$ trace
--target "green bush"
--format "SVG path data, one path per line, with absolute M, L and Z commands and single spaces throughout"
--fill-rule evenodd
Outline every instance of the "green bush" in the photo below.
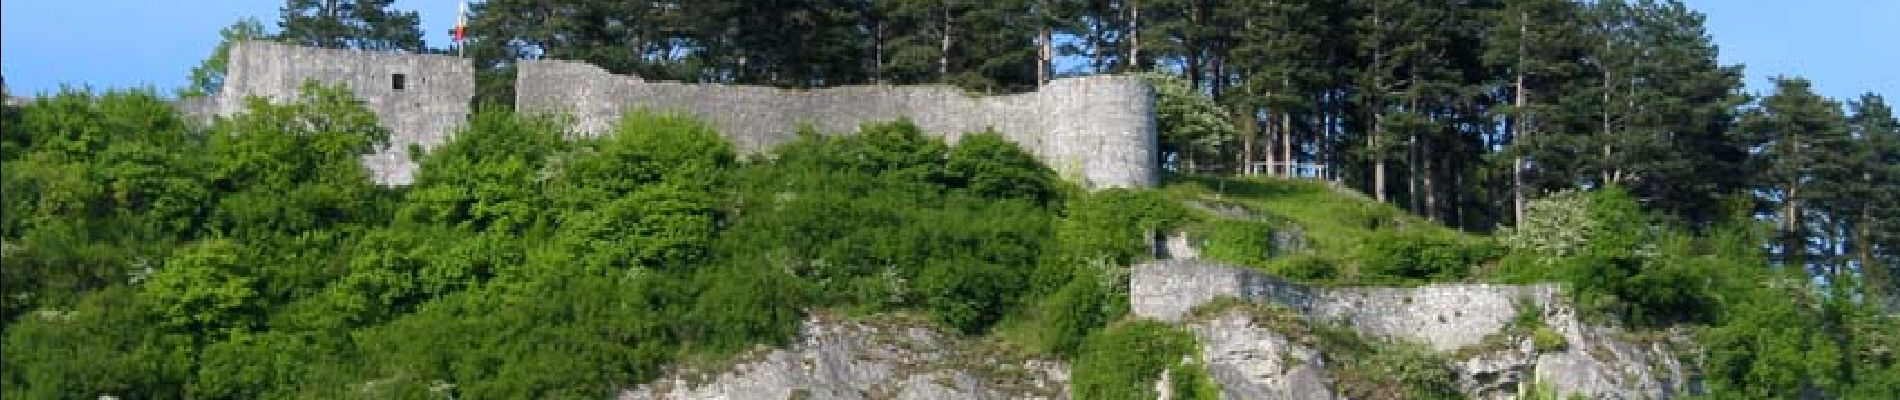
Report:
M 1089 337 L 1081 353 L 1076 359 L 1072 376 L 1073 392 L 1076 398 L 1097 399 L 1156 399 L 1155 382 L 1163 372 L 1197 367 L 1193 360 L 1198 358 L 1198 346 L 1191 333 L 1158 322 L 1142 320 L 1114 325 Z M 1197 375 L 1189 373 L 1170 391 L 1194 393 L 1200 391 L 1195 386 L 1204 373 Z
M 1272 248 L 1274 227 L 1268 223 L 1243 220 L 1217 220 L 1203 224 L 1196 232 L 1201 240 L 1203 256 L 1213 260 L 1241 265 L 1258 266 L 1265 266 L 1277 251 Z
M 1378 230 L 1359 250 L 1361 279 L 1376 281 L 1397 280 L 1401 281 L 1418 280 L 1450 280 L 1467 276 L 1472 267 L 1497 257 L 1499 253 L 1497 248 L 1484 241 L 1473 242 L 1447 235 L 1427 233 L 1420 230 Z
M 1300 254 L 1273 260 L 1267 266 L 1267 271 L 1273 275 L 1304 282 L 1329 282 L 1341 277 L 1339 262 L 1328 257 L 1314 254 Z
M 1540 326 L 1531 330 L 1531 336 L 1534 348 L 1539 352 L 1554 352 L 1566 350 L 1568 346 L 1567 341 L 1562 334 L 1547 326 Z
M 1087 266 L 1076 271 L 1072 280 L 1042 302 L 1038 310 L 1042 320 L 1037 326 L 1037 340 L 1043 348 L 1055 354 L 1072 357 L 1080 351 L 1089 334 L 1113 321 L 1120 319 L 1127 312 L 1128 302 L 1124 281 L 1118 276 L 1110 276 L 1108 269 L 1119 269 L 1119 266 L 1105 265 L 1100 267 Z

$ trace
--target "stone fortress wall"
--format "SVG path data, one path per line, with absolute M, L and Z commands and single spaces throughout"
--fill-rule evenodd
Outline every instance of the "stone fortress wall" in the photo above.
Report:
M 329 84 L 341 84 L 352 91 L 391 133 L 388 146 L 362 159 L 378 183 L 389 185 L 405 185 L 413 182 L 417 164 L 407 155 L 412 144 L 426 150 L 442 144 L 467 121 L 470 101 L 474 95 L 474 68 L 469 60 L 453 56 L 313 48 L 258 41 L 236 43 L 232 48 L 222 90 L 213 99 L 181 102 L 179 109 L 203 119 L 210 114 L 227 116 L 243 112 L 245 97 L 258 96 L 277 103 L 294 100 L 306 79 Z
M 1123 76 L 1095 76 L 1056 80 L 1034 93 L 997 96 L 974 96 L 950 86 L 855 86 L 809 90 L 793 90 L 763 87 L 647 81 L 638 77 L 615 75 L 592 65 L 576 62 L 523 60 L 519 65 L 515 92 L 518 111 L 568 113 L 576 118 L 580 132 L 591 135 L 608 131 L 624 111 L 643 108 L 661 112 L 684 112 L 711 122 L 744 153 L 762 152 L 795 138 L 798 126 L 811 126 L 822 132 L 854 132 L 860 125 L 908 117 L 924 131 L 954 142 L 962 134 L 993 129 L 1031 152 L 1068 179 L 1092 187 L 1148 187 L 1157 184 L 1157 147 L 1152 88 L 1135 78 Z
M 861 124 L 909 118 L 924 130 L 953 142 L 966 133 L 994 129 L 1025 148 L 1067 178 L 1089 187 L 1148 187 L 1157 184 L 1158 165 L 1152 89 L 1133 77 L 1101 76 L 1056 80 L 1036 93 L 978 97 L 948 86 L 859 86 L 809 90 L 789 90 L 766 87 L 653 82 L 630 76 L 614 75 L 592 65 L 577 62 L 521 60 L 517 74 L 517 109 L 526 112 L 567 113 L 575 117 L 577 134 L 604 134 L 624 111 L 641 108 L 690 114 L 711 122 L 744 153 L 762 152 L 794 138 L 797 128 L 805 123 L 823 132 L 853 133 Z M 427 150 L 446 142 L 466 121 L 474 91 L 474 68 L 469 60 L 452 56 L 310 48 L 266 42 L 242 42 L 233 46 L 224 87 L 214 98 L 183 101 L 178 109 L 199 119 L 242 112 L 244 97 L 259 96 L 278 103 L 296 98 L 300 84 L 308 80 L 348 86 L 392 133 L 390 146 L 363 159 L 380 184 L 403 185 L 413 182 L 416 165 L 407 154 L 411 145 Z

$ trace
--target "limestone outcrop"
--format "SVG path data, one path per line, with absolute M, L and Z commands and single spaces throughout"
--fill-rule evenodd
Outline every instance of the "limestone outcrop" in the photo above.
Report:
M 655 381 L 625 391 L 618 397 L 623 400 L 646 399 L 771 399 L 911 399 L 916 400 L 1009 399 L 1068 399 L 1069 369 L 1062 361 L 1024 359 L 939 331 L 927 322 L 886 318 L 882 321 L 855 321 L 818 314 L 805 320 L 794 344 L 784 349 L 761 349 L 728 366 L 706 369 L 683 369 Z
M 1637 399 L 1668 398 L 1699 390 L 1694 374 L 1678 358 L 1679 350 L 1691 344 L 1681 332 L 1634 334 L 1614 328 L 1585 324 L 1552 285 L 1503 285 L 1445 284 L 1406 288 L 1315 288 L 1292 283 L 1254 271 L 1193 259 L 1175 259 L 1134 266 L 1131 275 L 1131 310 L 1136 316 L 1188 324 L 1199 337 L 1210 373 L 1237 399 L 1263 393 L 1274 398 L 1331 398 L 1316 382 L 1331 382 L 1322 369 L 1324 355 L 1298 345 L 1282 332 L 1256 323 L 1243 314 L 1218 314 L 1211 318 L 1190 318 L 1191 311 L 1222 297 L 1285 307 L 1312 323 L 1340 324 L 1367 336 L 1419 343 L 1450 357 L 1464 393 L 1473 398 L 1512 398 L 1537 384 L 1562 394 L 1598 399 Z M 1563 343 L 1540 348 L 1528 333 L 1512 330 L 1512 323 L 1526 307 Z M 1310 389 L 1289 392 L 1294 387 Z

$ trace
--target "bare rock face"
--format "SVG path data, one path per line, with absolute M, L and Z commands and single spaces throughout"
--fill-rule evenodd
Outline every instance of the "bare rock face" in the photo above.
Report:
M 1367 336 L 1419 343 L 1450 357 L 1462 390 L 1468 397 L 1486 399 L 1515 398 L 1535 385 L 1562 395 L 1598 399 L 1648 399 L 1676 397 L 1701 390 L 1694 374 L 1677 359 L 1678 349 L 1692 345 L 1683 332 L 1635 333 L 1584 323 L 1553 285 L 1483 285 L 1444 284 L 1405 288 L 1315 288 L 1296 284 L 1251 270 L 1225 266 L 1203 260 L 1174 259 L 1135 266 L 1131 274 L 1131 310 L 1136 316 L 1186 324 L 1199 336 L 1209 371 L 1232 398 L 1330 398 L 1321 354 L 1259 326 L 1245 316 L 1219 315 L 1202 321 L 1193 316 L 1196 308 L 1223 297 L 1283 307 L 1314 323 L 1339 323 Z M 1541 349 L 1523 328 L 1513 326 L 1516 315 L 1524 309 L 1536 311 L 1547 335 L 1561 336 L 1561 343 L 1547 343 Z
M 1679 360 L 1680 349 L 1694 346 L 1686 332 L 1673 330 L 1657 333 L 1634 334 L 1613 327 L 1595 326 L 1582 323 L 1568 306 L 1559 305 L 1546 314 L 1546 320 L 1555 331 L 1562 334 L 1568 344 L 1564 350 L 1539 354 L 1533 367 L 1535 381 L 1544 383 L 1567 394 L 1576 394 L 1595 399 L 1645 399 L 1678 397 L 1703 391 L 1698 376 Z
M 1069 367 L 1060 361 L 1022 359 L 963 340 L 920 321 L 855 322 L 827 316 L 813 316 L 804 321 L 796 343 L 785 349 L 762 349 L 734 365 L 718 370 L 681 370 L 650 383 L 621 392 L 619 399 L 946 399 L 1067 399 Z
M 1317 350 L 1263 326 L 1249 313 L 1236 311 L 1223 313 L 1188 323 L 1187 328 L 1194 333 L 1202 348 L 1203 364 L 1211 377 L 1221 387 L 1222 397 L 1232 399 L 1270 399 L 1319 400 L 1336 398 L 1330 388 L 1322 354 Z

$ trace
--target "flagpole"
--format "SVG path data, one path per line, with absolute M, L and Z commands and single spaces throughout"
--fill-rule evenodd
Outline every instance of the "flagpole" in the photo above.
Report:
M 461 0 L 458 11 L 458 19 L 457 24 L 453 33 L 458 57 L 465 57 L 466 39 L 466 31 L 468 8 L 468 4 L 467 0 Z

